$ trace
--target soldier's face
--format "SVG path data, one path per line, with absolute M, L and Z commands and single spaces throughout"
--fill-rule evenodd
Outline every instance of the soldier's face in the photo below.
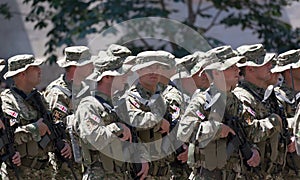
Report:
M 292 74 L 294 79 L 296 80 L 300 80 L 300 68 L 295 68 L 297 69 L 292 69 Z
M 30 85 L 33 87 L 34 87 L 40 83 L 41 81 L 41 70 L 39 66 L 31 66 L 24 72 L 25 76 L 25 81 Z
M 208 88 L 210 84 L 208 79 L 205 73 L 202 73 L 200 77 L 199 74 L 202 70 L 202 69 L 191 77 L 193 78 L 195 84 L 197 87 L 198 88 Z
M 155 85 L 159 82 L 160 72 L 161 66 L 158 64 L 153 64 L 153 65 L 143 68 L 139 70 L 137 70 L 137 72 L 139 76 L 139 80 L 144 83 L 153 86 L 157 86 Z
M 271 70 L 272 66 L 272 62 L 271 61 L 262 66 L 258 67 L 254 67 L 255 70 L 253 74 L 254 75 L 258 78 L 256 79 L 259 79 L 263 81 L 269 82 L 270 81 L 272 77 Z
M 239 72 L 240 72 L 239 68 L 235 65 L 232 66 L 227 69 L 223 71 L 226 84 L 227 87 L 235 87 L 237 85 L 239 78 Z

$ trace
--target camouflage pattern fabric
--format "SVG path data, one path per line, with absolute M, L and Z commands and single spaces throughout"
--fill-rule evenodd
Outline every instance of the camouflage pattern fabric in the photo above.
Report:
M 63 121 L 63 123 L 67 125 L 66 118 L 66 116 L 73 113 L 74 112 L 72 102 L 72 83 L 65 80 L 65 76 L 63 73 L 59 78 L 50 83 L 43 94 L 46 100 L 49 105 L 49 109 L 51 110 L 52 114 L 56 121 Z M 59 161 L 56 159 L 55 154 L 51 153 L 49 154 L 50 158 L 50 162 L 52 165 L 55 171 L 55 175 L 54 176 L 58 179 L 72 179 L 73 177 L 70 170 L 65 163 L 63 164 Z M 76 173 L 76 177 L 80 179 L 81 179 L 82 175 L 82 169 L 81 164 L 78 164 L 73 161 L 72 160 L 73 168 L 74 172 Z M 69 136 L 68 139 L 70 141 Z
M 147 152 L 151 158 L 151 162 L 149 166 L 149 170 L 148 175 L 152 178 L 170 177 L 169 162 L 174 160 L 174 156 L 166 154 L 163 147 L 165 145 L 165 149 L 169 149 L 172 143 L 168 143 L 164 144 L 163 135 L 159 131 L 161 123 L 166 111 L 165 107 L 165 100 L 161 97 L 162 89 L 161 85 L 157 84 L 156 93 L 151 92 L 142 87 L 141 83 L 136 83 L 138 84 L 133 85 L 129 90 L 128 96 L 126 100 L 128 109 L 129 117 L 129 122 L 132 126 L 136 127 L 138 137 L 142 143 L 147 143 Z
M 15 140 L 16 150 L 19 151 L 22 159 L 23 167 L 24 165 L 24 158 L 36 159 L 43 160 L 43 165 L 46 169 L 38 171 L 34 169 L 35 165 L 33 164 L 27 164 L 29 165 L 23 168 L 26 169 L 26 173 L 20 178 L 28 178 L 47 177 L 48 174 L 53 174 L 52 168 L 46 163 L 48 160 L 48 152 L 52 151 L 54 150 L 52 142 L 48 144 L 45 149 L 40 149 L 37 142 L 41 140 L 41 135 L 40 137 L 39 131 L 35 123 L 41 117 L 41 112 L 39 112 L 31 105 L 18 93 L 15 91 L 19 91 L 15 88 L 11 88 L 6 90 L 1 93 L 2 101 L 2 108 L 5 116 L 10 119 L 11 124 L 18 123 L 18 127 L 15 132 Z M 39 176 L 38 176 L 34 173 L 39 173 Z M 13 176 L 13 173 L 8 176 Z M 23 93 L 24 97 L 26 95 Z M 27 175 L 30 174 L 30 176 Z
M 245 112 L 244 110 L 243 116 L 247 124 L 246 128 L 249 138 L 252 142 L 256 144 L 260 151 L 261 159 L 261 168 L 258 172 L 265 177 L 275 176 L 281 173 L 277 170 L 284 164 L 285 159 L 284 155 L 286 151 L 286 147 L 279 146 L 279 134 L 282 130 L 280 120 L 281 122 L 281 118 L 275 113 L 278 113 L 275 108 L 279 108 L 277 102 L 275 95 L 272 91 L 273 89 L 269 90 L 268 89 L 269 93 L 264 93 L 268 90 L 260 88 L 249 82 L 243 81 L 233 92 L 243 103 L 245 107 Z M 269 97 L 265 96 L 265 94 L 269 94 Z
M 122 130 L 117 123 L 116 117 L 106 110 L 103 104 L 100 103 L 94 96 L 89 96 L 82 99 L 75 114 L 76 124 L 77 129 L 76 129 L 79 133 L 81 140 L 81 144 L 83 151 L 83 163 L 86 168 L 84 174 L 83 179 L 97 179 L 99 176 L 110 179 L 109 177 L 124 177 L 127 173 L 126 168 L 121 171 L 115 171 L 124 165 L 123 160 L 124 160 L 121 141 L 119 139 L 116 135 L 117 134 L 122 131 Z M 97 91 L 96 96 L 100 96 L 102 98 L 111 106 L 111 99 L 107 96 Z M 96 152 L 98 158 L 93 158 L 89 154 L 91 151 Z M 103 154 L 107 154 L 107 156 L 103 157 Z M 103 166 L 99 166 L 100 163 Z
M 241 171 L 240 158 L 238 153 L 233 154 L 227 159 L 226 147 L 227 145 L 227 140 L 219 137 L 220 129 L 222 124 L 227 116 L 239 116 L 241 113 L 243 108 L 241 102 L 231 93 L 223 94 L 225 93 L 219 92 L 213 85 L 205 92 L 199 92 L 194 95 L 181 121 L 180 120 L 177 136 L 180 140 L 196 144 L 195 149 L 191 150 L 189 146 L 189 164 L 194 170 L 191 179 L 215 179 L 217 174 L 211 173 L 218 169 L 221 170 L 229 170 L 234 169 L 235 171 L 232 177 L 237 177 L 242 173 Z M 215 99 L 216 95 L 221 93 L 220 97 L 216 101 L 209 109 L 206 109 L 207 103 L 206 103 L 210 98 Z M 202 173 L 201 168 L 208 173 Z M 224 118 L 221 112 L 224 111 Z M 226 101 L 226 107 L 221 104 L 225 104 Z M 196 143 L 191 141 L 194 139 Z M 193 159 L 190 157 L 196 157 Z

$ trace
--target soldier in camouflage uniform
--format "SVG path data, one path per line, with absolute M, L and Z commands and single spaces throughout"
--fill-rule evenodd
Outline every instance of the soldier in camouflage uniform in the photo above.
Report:
M 164 86 L 160 83 L 160 79 L 162 72 L 165 68 L 171 68 L 170 61 L 174 61 L 174 56 L 168 52 L 162 51 L 147 51 L 138 54 L 136 58 L 138 64 L 131 69 L 136 72 L 139 77 L 136 83 L 130 87 L 126 101 L 129 114 L 129 123 L 134 127 L 136 127 L 138 137 L 141 143 L 145 143 L 147 146 L 147 151 L 151 159 L 150 166 L 147 178 L 162 179 L 170 179 L 170 174 L 169 163 L 174 160 L 174 156 L 172 154 L 173 150 L 170 150 L 172 145 L 169 140 L 171 138 L 166 135 L 169 132 L 170 124 L 164 117 L 166 110 L 165 100 L 161 96 L 164 90 Z
M 202 91 L 206 90 L 209 86 L 209 83 L 205 73 L 201 74 L 201 76 L 198 75 L 209 62 L 207 62 L 203 61 L 206 53 L 199 51 L 198 51 L 193 54 L 189 55 L 177 60 L 176 64 L 177 68 L 179 71 L 176 75 L 172 77 L 176 83 L 174 84 L 181 84 L 183 90 L 182 90 L 185 95 L 185 101 L 188 105 L 190 99 L 196 90 L 200 90 Z
M 298 178 L 300 178 L 300 160 L 298 156 L 295 151 L 295 145 L 294 143 L 295 139 L 293 134 L 295 130 L 293 129 L 297 126 L 294 118 L 297 105 L 300 101 L 300 97 L 299 93 L 300 89 L 299 82 L 300 74 L 299 76 L 300 68 L 300 50 L 290 50 L 279 55 L 276 62 L 276 66 L 272 70 L 273 73 L 281 73 L 284 79 L 283 83 L 279 86 L 275 88 L 275 92 L 276 96 L 283 106 L 286 113 L 286 121 L 291 138 L 290 140 L 291 142 L 287 148 L 288 153 L 287 158 L 287 162 L 284 173 L 284 177 L 288 177 L 292 178 L 292 177 L 297 175 Z
M 128 173 L 127 164 L 123 161 L 125 160 L 122 141 L 127 141 L 131 142 L 132 137 L 130 129 L 122 122 L 115 112 L 112 103 L 112 95 L 111 90 L 113 81 L 116 76 L 120 76 L 124 74 L 122 66 L 122 59 L 114 56 L 109 56 L 105 55 L 96 60 L 95 61 L 95 67 L 98 71 L 93 72 L 87 79 L 91 79 L 97 83 L 97 91 L 94 92 L 95 96 L 89 96 L 82 99 L 75 114 L 76 123 L 75 128 L 79 134 L 81 139 L 81 146 L 83 161 L 85 168 L 83 179 L 128 179 Z
M 2 99 L 2 107 L 4 114 L 4 116 L 10 119 L 10 125 L 14 124 L 18 126 L 15 131 L 14 137 L 16 149 L 20 152 L 22 164 L 19 168 L 19 174 L 21 179 L 36 179 L 37 177 L 50 178 L 52 177 L 53 173 L 52 167 L 50 167 L 48 161 L 49 161 L 48 152 L 53 151 L 55 147 L 54 145 L 54 141 L 50 140 L 49 143 L 45 143 L 43 149 L 41 146 L 40 141 L 45 139 L 51 133 L 48 126 L 44 123 L 44 119 L 46 111 L 46 104 L 42 96 L 34 87 L 40 83 L 41 79 L 41 71 L 39 66 L 44 60 L 35 59 L 33 55 L 23 54 L 25 55 L 18 55 L 11 57 L 8 61 L 8 71 L 4 76 L 4 78 L 12 77 L 14 84 L 11 88 L 6 90 L 1 93 Z M 72 157 L 71 149 L 68 143 L 64 142 L 63 146 L 60 152 L 63 157 L 68 159 Z M 7 177 L 3 178 L 14 178 L 14 173 L 11 169 L 7 169 L 8 173 Z M 37 102 L 45 104 L 45 107 L 37 107 Z M 50 123 L 53 119 L 49 119 Z
M 63 121 L 63 123 L 67 125 L 67 119 L 70 121 L 75 108 L 73 106 L 72 100 L 75 98 L 71 97 L 77 93 L 72 93 L 72 88 L 74 80 L 77 85 L 78 85 L 90 74 L 92 73 L 93 67 L 91 55 L 88 48 L 84 46 L 72 46 L 64 49 L 65 57 L 57 61 L 59 66 L 65 69 L 65 73 L 60 75 L 60 77 L 52 82 L 47 86 L 45 91 L 44 96 L 48 104 L 53 116 L 56 121 Z M 70 170 L 65 163 L 62 165 L 58 160 L 56 163 L 55 159 L 54 154 L 51 154 L 51 162 L 54 166 L 56 175 L 55 174 L 56 179 L 71 179 L 73 178 Z M 81 179 L 82 175 L 82 171 L 81 164 L 75 163 L 73 161 L 73 169 L 76 174 L 77 178 Z M 79 151 L 79 149 L 73 149 L 74 156 L 77 153 L 74 151 Z M 76 143 L 74 139 L 72 139 L 71 143 Z M 85 70 L 78 70 L 79 68 Z M 76 73 L 76 77 L 74 77 Z
M 21 165 L 21 157 L 19 152 L 17 152 L 12 156 L 14 157 L 10 157 L 7 159 L 9 163 L 11 160 L 14 165 L 19 166 Z M 3 146 L 5 144 L 1 144 L 0 154 L 1 158 L 2 161 L 6 161 L 6 159 L 3 157 L 1 157 L 5 155 L 9 152 L 6 151 L 9 149 L 4 149 Z M 9 133 L 6 129 L 4 124 L 3 121 L 4 119 L 0 119 L 0 131 L 7 131 L 7 133 Z M 0 72 L 4 69 L 5 65 L 5 61 L 4 59 L 0 59 Z M 1 175 L 3 173 L 7 173 L 6 171 L 6 167 L 5 165 L 1 163 L 3 167 L 1 167 L 1 172 L 0 172 L 1 177 L 5 177 Z M 3 117 L 2 104 L 1 97 L 0 100 L 0 105 L 1 109 L 0 112 L 0 116 L 1 118 Z M 3 140 L 0 141 L 3 143 Z M 7 121 L 6 123 L 8 123 Z
M 242 157 L 238 154 L 238 149 L 233 149 L 235 150 L 228 154 L 229 143 L 236 132 L 226 124 L 234 117 L 238 117 L 242 114 L 243 110 L 242 104 L 232 92 L 238 82 L 239 74 L 239 70 L 235 63 L 244 60 L 244 57 L 236 55 L 233 51 L 230 46 L 222 46 L 213 49 L 208 53 L 206 59 L 215 62 L 203 68 L 212 84 L 206 91 L 195 93 L 182 119 L 179 124 L 179 128 L 177 136 L 179 139 L 185 142 L 189 142 L 189 158 L 188 163 L 194 169 L 189 179 L 236 179 L 241 178 L 243 174 L 241 162 Z M 248 166 L 253 167 L 259 166 L 260 156 L 255 146 L 249 146 L 250 152 L 252 154 L 246 162 Z
M 247 123 L 246 129 L 250 140 L 257 145 L 260 150 L 262 160 L 261 161 L 260 169 L 256 169 L 256 172 L 248 175 L 254 178 L 258 175 L 267 179 L 271 178 L 281 178 L 281 169 L 283 165 L 284 155 L 280 149 L 279 142 L 280 134 L 282 131 L 282 120 L 278 102 L 275 96 L 272 85 L 269 86 L 272 75 L 271 73 L 272 63 L 276 55 L 273 53 L 266 53 L 266 52 L 262 44 L 255 44 L 253 45 L 244 45 L 237 48 L 238 54 L 245 56 L 248 60 L 244 63 L 238 64 L 244 77 L 244 80 L 240 82 L 239 86 L 234 90 L 234 94 L 242 101 L 245 107 L 245 111 L 243 114 L 243 119 L 245 119 Z

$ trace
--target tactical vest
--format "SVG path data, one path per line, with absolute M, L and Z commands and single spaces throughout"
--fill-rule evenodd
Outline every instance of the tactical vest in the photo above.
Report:
M 191 141 L 189 148 L 189 162 L 188 160 L 189 165 L 195 168 L 202 167 L 211 171 L 218 169 L 222 169 L 231 170 L 232 168 L 236 168 L 238 163 L 240 162 L 240 158 L 238 153 L 234 153 L 228 158 L 227 149 L 228 138 L 214 138 L 207 142 L 199 142 L 198 140 L 201 135 L 205 139 L 203 132 L 205 128 L 199 123 L 196 125 L 196 129 L 192 135 Z M 205 92 L 198 95 L 200 99 L 200 103 L 205 110 L 202 115 L 201 111 L 195 113 L 199 116 L 199 122 L 201 122 L 210 121 L 212 125 L 213 122 L 208 119 L 209 118 L 223 122 L 224 119 L 217 114 L 224 110 L 225 117 L 227 113 L 238 115 L 238 112 L 241 107 L 235 108 L 233 110 L 231 104 L 227 104 L 225 109 L 225 104 L 221 102 L 222 98 L 216 94 L 212 98 L 209 91 L 210 90 L 205 91 Z M 223 107 L 223 110 L 219 109 Z
M 117 149 L 111 146 L 115 146 L 113 145 L 109 145 L 101 151 L 93 150 L 92 146 L 87 144 L 82 141 L 81 142 L 81 146 L 82 146 L 81 150 L 82 152 L 83 162 L 86 167 L 89 167 L 94 164 L 100 162 L 102 167 L 106 173 L 124 173 L 126 170 L 126 164 L 123 162 L 113 159 L 109 156 L 109 154 L 118 154 L 123 153 L 122 147 L 121 149 Z M 119 119 L 113 107 L 105 100 L 101 97 L 96 95 L 95 97 L 98 101 L 105 109 L 105 110 L 109 115 L 109 119 L 108 119 L 104 122 L 106 126 L 107 125 L 110 124 L 114 122 L 118 122 Z M 121 147 L 121 145 L 117 144 L 118 147 Z M 107 156 L 106 153 L 108 154 Z
M 16 148 L 19 152 L 21 156 L 22 160 L 22 165 L 38 169 L 45 167 L 48 163 L 48 152 L 54 150 L 53 143 L 49 143 L 47 147 L 45 149 L 41 149 L 39 146 L 37 141 L 30 138 L 30 136 L 34 136 L 32 135 L 24 132 L 24 137 L 25 135 L 26 139 L 32 139 L 26 142 L 25 142 L 21 140 L 15 139 L 16 143 L 18 144 Z M 43 117 L 40 111 L 35 108 L 35 107 L 30 100 L 27 100 L 27 95 L 23 92 L 18 89 L 14 87 L 10 89 L 12 94 L 17 94 L 16 99 L 20 99 L 18 101 L 22 103 L 28 109 L 24 109 L 22 110 L 32 114 L 35 118 L 33 119 L 27 119 L 23 118 L 21 114 L 24 112 L 16 112 L 19 114 L 17 118 L 19 128 L 20 127 L 32 123 L 36 122 L 39 118 Z M 43 97 L 39 94 L 35 94 L 40 96 L 41 99 Z M 17 128 L 16 132 L 20 132 Z M 37 92 L 31 92 L 34 93 L 39 93 Z M 21 131 L 20 131 L 21 134 L 23 132 Z M 21 99 L 18 98 L 20 97 Z

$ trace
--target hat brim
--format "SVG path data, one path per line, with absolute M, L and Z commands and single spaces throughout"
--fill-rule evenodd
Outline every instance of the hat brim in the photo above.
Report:
M 251 66 L 255 67 L 259 67 L 263 66 L 273 59 L 275 58 L 276 54 L 274 53 L 266 53 L 265 57 L 264 55 L 264 60 L 262 64 L 257 64 L 252 61 L 247 61 L 244 63 L 237 63 L 237 66 L 240 67 Z
M 178 79 L 187 78 L 191 77 L 190 73 L 189 73 L 186 71 L 181 71 L 177 73 L 170 78 L 172 80 Z
M 282 72 L 291 68 L 294 69 L 300 68 L 300 61 L 296 62 L 298 63 L 294 63 L 288 64 L 284 66 L 279 66 L 277 65 L 271 69 L 271 72 L 274 73 Z
M 199 76 L 201 76 L 202 72 L 206 70 L 216 70 L 223 71 L 236 64 L 239 64 L 237 63 L 245 60 L 245 57 L 243 56 L 237 56 L 235 57 L 234 57 L 227 59 L 223 62 L 219 62 L 213 63 L 205 67 L 201 72 L 200 74 L 199 72 Z
M 5 73 L 3 77 L 5 78 L 3 79 L 6 79 L 10 77 L 14 76 L 21 72 L 25 71 L 27 69 L 31 66 L 38 66 L 45 62 L 47 60 L 45 59 L 35 59 L 35 61 L 33 63 L 29 64 L 24 67 L 14 71 L 9 71 L 6 73 Z
M 107 76 L 121 76 L 129 72 L 132 66 L 133 65 L 125 65 L 123 64 L 119 69 L 113 70 L 109 70 L 105 71 L 102 73 L 94 72 L 86 78 L 86 79 L 98 82 L 99 81 L 104 77 Z
M 152 61 L 148 62 L 140 64 L 134 65 L 131 69 L 132 71 L 136 71 L 139 70 L 143 68 L 145 68 L 154 64 L 160 64 L 165 66 L 170 67 L 170 65 L 166 63 L 163 63 L 159 61 Z
M 93 62 L 93 58 L 92 57 L 88 59 L 82 59 L 78 61 L 67 61 L 65 60 L 67 59 L 63 58 L 57 61 L 58 66 L 64 68 L 70 66 L 83 66 Z

